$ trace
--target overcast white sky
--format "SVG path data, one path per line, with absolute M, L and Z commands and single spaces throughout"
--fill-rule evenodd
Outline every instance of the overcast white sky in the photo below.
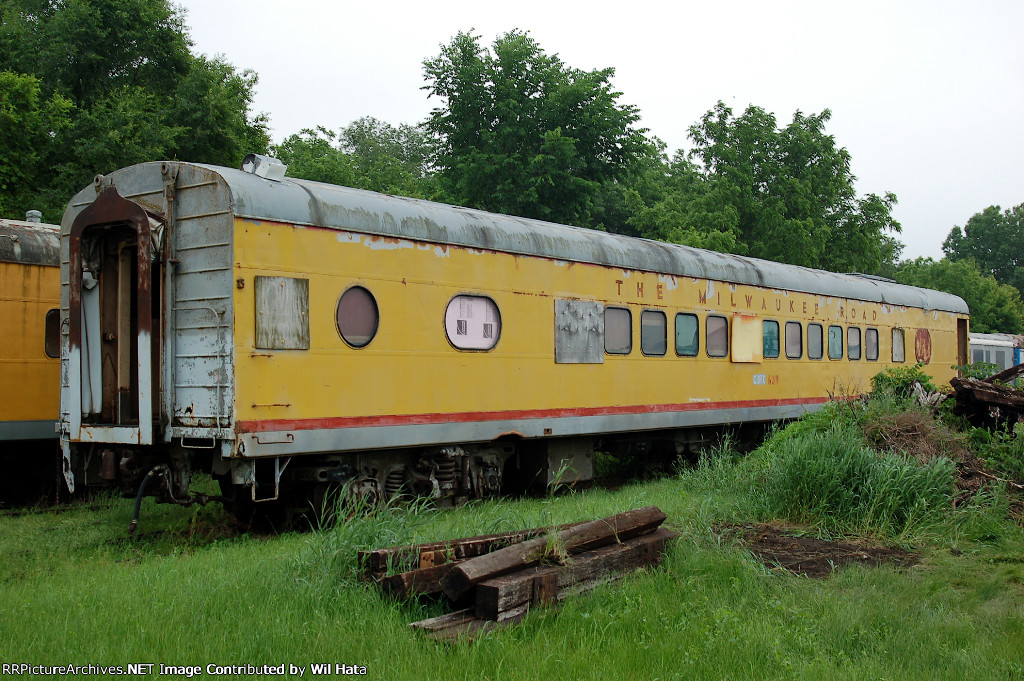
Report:
M 687 128 L 721 99 L 738 114 L 751 103 L 772 111 L 783 126 L 797 109 L 810 114 L 829 107 L 834 115 L 826 129 L 851 155 L 859 193 L 892 191 L 900 199 L 894 214 L 903 227 L 904 257 L 941 257 L 941 243 L 952 227 L 992 204 L 1005 209 L 1024 202 L 1024 3 L 1019 0 L 760 1 L 592 2 L 454 0 L 369 2 L 317 0 L 182 0 L 195 49 L 210 56 L 220 54 L 240 69 L 252 69 L 260 75 L 254 109 L 269 114 L 274 141 L 317 124 L 334 130 L 366 115 L 394 124 L 422 122 L 434 104 L 423 89 L 422 63 L 460 30 L 474 29 L 488 46 L 496 36 L 516 28 L 529 31 L 545 51 L 558 54 L 567 65 L 583 69 L 615 67 L 614 87 L 623 93 L 621 101 L 639 106 L 643 125 L 668 144 L 669 151 L 688 147 Z

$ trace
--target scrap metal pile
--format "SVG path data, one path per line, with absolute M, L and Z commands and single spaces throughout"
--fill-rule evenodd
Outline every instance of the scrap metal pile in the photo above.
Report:
M 648 506 L 589 522 L 361 552 L 358 559 L 365 572 L 385 593 L 400 598 L 444 594 L 457 610 L 453 612 L 411 624 L 436 640 L 471 638 L 497 626 L 507 625 L 523 618 L 531 607 L 545 606 L 621 578 L 639 568 L 660 564 L 667 543 L 679 535 L 660 526 L 667 516 L 656 507 Z
M 1018 386 L 1012 384 L 1024 371 L 1024 364 L 1010 368 L 984 379 L 954 377 L 950 382 L 955 392 L 960 411 L 974 417 L 980 421 L 999 421 L 1013 423 L 1024 420 L 1024 391 Z

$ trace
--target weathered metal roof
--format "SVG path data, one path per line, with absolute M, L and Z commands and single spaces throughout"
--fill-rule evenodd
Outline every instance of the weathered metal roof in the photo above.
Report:
M 42 223 L 0 219 L 0 262 L 8 262 L 59 267 L 59 226 Z
M 203 165 L 199 166 L 220 176 L 229 187 L 234 215 L 255 220 L 270 220 L 421 241 L 611 266 L 618 268 L 804 292 L 835 297 L 967 314 L 969 309 L 963 299 L 947 293 L 898 284 L 874 277 L 836 273 L 558 224 L 286 177 L 283 181 L 270 181 L 240 170 Z
M 969 334 L 969 341 L 972 345 L 976 344 L 981 345 L 990 345 L 1019 348 L 1024 348 L 1024 335 L 999 333 L 972 333 Z

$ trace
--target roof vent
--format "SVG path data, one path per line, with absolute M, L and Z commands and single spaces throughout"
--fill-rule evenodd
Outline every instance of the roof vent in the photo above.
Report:
M 241 168 L 244 172 L 247 172 L 269 180 L 278 181 L 284 178 L 286 172 L 287 166 L 278 159 L 264 155 L 251 153 L 245 156 Z
M 37 223 L 42 223 L 42 213 L 37 210 L 30 210 L 26 212 L 26 222 Z

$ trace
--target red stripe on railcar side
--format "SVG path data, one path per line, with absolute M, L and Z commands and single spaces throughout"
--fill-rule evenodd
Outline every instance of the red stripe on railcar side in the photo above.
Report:
M 289 430 L 311 430 L 395 426 L 536 419 L 698 411 L 822 404 L 829 399 L 822 397 L 738 401 L 708 402 L 579 408 L 417 414 L 352 417 L 331 417 L 308 419 L 272 419 L 253 421 L 239 421 L 236 425 L 236 432 L 250 433 Z

